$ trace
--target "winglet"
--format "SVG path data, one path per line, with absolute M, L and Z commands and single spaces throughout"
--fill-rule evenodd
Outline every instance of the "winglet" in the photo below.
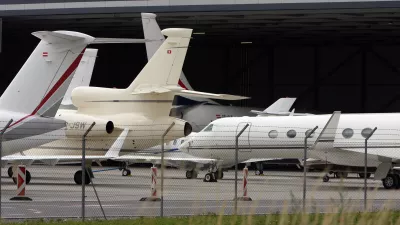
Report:
M 125 128 L 118 138 L 117 138 L 113 144 L 110 148 L 105 155 L 107 157 L 113 158 L 115 157 L 119 157 L 119 154 L 121 150 L 125 140 L 129 131 L 129 129 L 127 128 Z
M 318 149 L 318 146 L 323 143 L 325 148 L 333 147 L 333 145 L 335 138 L 338 125 L 340 118 L 341 112 L 339 111 L 335 111 L 330 118 L 318 137 L 312 147 L 312 149 Z

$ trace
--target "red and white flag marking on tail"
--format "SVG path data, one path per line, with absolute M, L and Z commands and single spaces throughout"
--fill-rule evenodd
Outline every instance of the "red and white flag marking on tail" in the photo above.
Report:
M 172 52 L 172 50 L 167 50 L 167 54 L 171 54 Z
M 47 57 L 48 56 L 48 52 L 43 52 L 42 55 L 43 57 Z

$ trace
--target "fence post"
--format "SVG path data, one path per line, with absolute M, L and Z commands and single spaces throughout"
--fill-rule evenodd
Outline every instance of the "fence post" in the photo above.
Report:
M 161 200 L 160 209 L 160 216 L 163 217 L 164 215 L 164 177 L 164 170 L 165 166 L 164 159 L 164 143 L 165 137 L 175 124 L 175 122 L 173 122 L 167 129 L 162 136 L 161 143 L 161 181 L 160 196 Z
M 2 147 L 3 137 L 5 132 L 9 127 L 10 125 L 13 121 L 13 119 L 10 119 L 6 125 L 0 132 L 0 160 L 1 160 L 3 155 L 2 154 Z M 2 167 L 0 164 L 0 220 L 2 217 L 2 208 L 1 210 L 2 206 L 1 200 L 2 194 L 1 190 L 2 184 L 2 180 L 1 176 L 2 172 Z
M 368 210 L 367 209 L 367 162 L 368 164 L 367 157 L 367 143 L 369 139 L 374 133 L 377 129 L 377 127 L 375 127 L 372 131 L 365 139 L 365 148 L 364 165 L 364 211 Z
M 239 138 L 246 129 L 248 128 L 249 124 L 246 124 L 238 134 L 236 135 L 235 140 L 235 190 L 234 207 L 234 214 L 237 215 L 237 211 L 238 195 L 238 162 L 238 153 L 239 149 L 238 144 L 238 140 Z
M 96 123 L 94 121 L 82 137 L 82 160 L 81 164 L 82 178 L 82 215 L 82 221 L 86 220 L 85 219 L 85 184 L 86 168 L 85 163 L 86 165 L 86 137 L 88 134 L 92 129 Z
M 304 150 L 303 167 L 303 213 L 305 213 L 306 209 L 306 198 L 307 186 L 306 188 L 307 182 L 307 178 L 306 180 L 307 172 L 307 152 L 308 146 L 307 142 L 310 137 L 318 128 L 318 126 L 317 126 L 309 132 L 306 131 L 306 135 L 304 141 Z

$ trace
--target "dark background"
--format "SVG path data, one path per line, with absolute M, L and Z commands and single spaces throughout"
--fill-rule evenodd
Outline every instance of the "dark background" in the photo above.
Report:
M 205 32 L 205 35 L 193 35 L 183 70 L 195 90 L 219 93 L 237 94 L 251 96 L 250 100 L 230 104 L 253 107 L 265 107 L 280 97 L 299 97 L 294 108 L 303 111 L 331 112 L 337 110 L 344 112 L 400 112 L 400 61 L 399 57 L 400 11 L 395 8 L 390 9 L 358 10 L 311 10 L 232 12 L 191 12 L 159 13 L 157 18 L 161 28 L 178 27 L 194 28 L 194 32 Z M 0 93 L 6 88 L 39 41 L 29 33 L 39 30 L 71 30 L 83 32 L 96 37 L 112 37 L 143 38 L 140 13 L 126 13 L 124 14 L 99 14 L 24 16 L 3 17 L 3 30 L 2 51 L 0 55 Z M 98 57 L 91 82 L 92 86 L 125 88 L 130 84 L 147 61 L 144 44 L 104 45 L 89 46 L 99 49 Z M 241 44 L 242 41 L 251 41 L 253 44 Z

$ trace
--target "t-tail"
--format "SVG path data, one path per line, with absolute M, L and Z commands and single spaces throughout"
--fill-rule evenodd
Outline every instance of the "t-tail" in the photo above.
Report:
M 150 60 L 165 40 L 164 36 L 161 32 L 161 30 L 156 20 L 156 15 L 152 13 L 141 13 L 144 35 L 146 40 L 148 40 L 146 43 L 146 51 L 148 60 Z M 178 85 L 186 90 L 194 90 L 190 84 L 185 76 L 183 70 L 180 74 L 180 77 L 178 81 Z M 202 98 L 190 97 L 186 96 L 185 98 L 187 98 L 193 101 L 200 102 L 207 102 L 207 103 L 219 105 L 219 103 L 207 98 Z
M 13 112 L 23 113 L 29 115 L 36 115 L 53 117 L 54 116 L 63 97 L 79 64 L 86 46 L 95 39 L 91 36 L 80 33 L 67 31 L 57 31 L 53 32 L 45 31 L 38 32 L 32 34 L 42 40 L 39 43 L 13 80 L 0 98 L 0 109 Z

